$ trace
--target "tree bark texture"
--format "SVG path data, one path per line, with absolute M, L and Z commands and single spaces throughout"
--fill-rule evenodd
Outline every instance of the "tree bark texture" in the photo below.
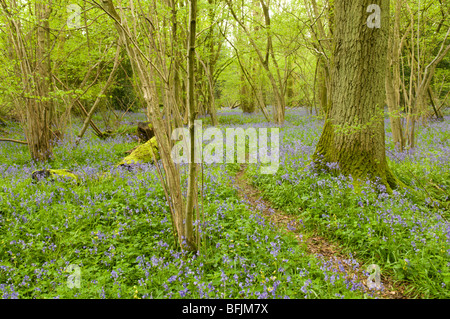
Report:
M 400 16 L 402 4 L 402 0 L 398 0 L 396 3 L 395 13 L 395 17 L 393 33 L 389 38 L 388 60 L 385 80 L 386 94 L 386 102 L 388 106 L 392 134 L 395 147 L 399 151 L 403 151 L 405 147 L 405 139 L 401 122 L 400 95 L 400 87 L 401 83 L 400 72 L 400 52 L 401 48 L 400 43 Z
M 332 65 L 332 83 L 331 92 L 332 104 L 321 136 L 314 155 L 314 162 L 323 168 L 326 163 L 337 162 L 342 173 L 346 175 L 351 175 L 355 179 L 375 178 L 379 177 L 384 185 L 393 187 L 396 180 L 390 171 L 386 161 L 385 150 L 384 118 L 383 114 L 385 95 L 385 76 L 386 66 L 387 38 L 389 30 L 389 0 L 361 0 L 353 1 L 335 0 L 334 51 Z M 371 4 L 378 4 L 381 9 L 381 28 L 369 28 L 367 21 L 370 14 L 366 11 Z
M 168 131 L 159 109 L 159 101 L 155 81 L 155 72 L 161 77 L 165 77 L 161 72 L 153 63 L 140 49 L 136 44 L 135 36 L 132 35 L 125 19 L 123 21 L 116 11 L 112 0 L 102 0 L 102 9 L 111 17 L 118 32 L 121 42 L 125 44 L 126 49 L 140 82 L 140 89 L 144 100 L 147 106 L 148 116 L 154 130 L 159 152 L 165 172 L 165 176 L 163 176 L 158 167 L 158 174 L 163 186 L 170 210 L 178 241 L 181 246 L 185 237 L 185 220 L 184 209 L 179 170 L 175 165 L 171 157 L 171 146 L 170 133 Z
M 22 82 L 22 93 L 19 98 L 15 100 L 15 105 L 17 110 L 20 115 L 31 156 L 35 161 L 45 161 L 52 157 L 51 132 L 52 117 L 53 115 L 52 105 L 49 95 L 51 87 L 51 70 L 49 21 L 51 10 L 51 2 L 44 3 L 42 0 L 35 3 L 36 31 L 35 36 L 36 44 L 35 57 L 31 56 L 30 50 L 27 46 L 27 41 L 31 35 L 25 35 L 20 20 L 13 15 L 17 5 L 14 1 L 10 3 L 11 7 L 8 7 L 6 1 L 0 1 L 0 4 L 8 20 L 8 36 L 12 49 L 12 59 L 19 61 L 16 65 L 16 73 Z

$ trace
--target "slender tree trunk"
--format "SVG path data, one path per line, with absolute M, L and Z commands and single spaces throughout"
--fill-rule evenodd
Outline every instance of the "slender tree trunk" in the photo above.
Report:
M 250 86 L 254 88 L 257 87 L 251 72 L 252 66 L 252 56 L 250 53 L 248 59 L 244 54 L 240 54 L 241 58 L 240 59 L 240 78 L 239 95 L 240 107 L 244 113 L 252 113 L 254 110 L 251 105 L 252 103 L 252 91 L 250 88 Z M 238 41 L 243 48 L 249 45 L 246 39 L 242 29 L 238 27 L 236 30 L 236 34 Z M 241 12 L 242 16 L 244 14 Z
M 213 0 L 208 0 L 208 4 L 210 5 L 208 12 L 208 17 L 210 25 L 211 25 L 208 37 L 209 47 L 209 57 L 205 66 L 205 71 L 207 78 L 207 84 L 209 93 L 208 100 L 208 112 L 210 115 L 212 123 L 215 126 L 219 125 L 217 116 L 215 99 L 214 84 L 214 71 L 218 56 L 216 55 L 215 44 L 215 38 L 214 36 L 215 32 L 214 21 L 215 15 L 213 5 L 215 4 Z M 220 45 L 219 47 L 217 51 L 220 51 Z
M 431 104 L 433 109 L 434 114 L 435 116 L 436 114 L 436 118 L 440 120 L 443 120 L 443 116 L 441 112 L 436 108 L 436 106 L 433 94 L 431 87 L 430 85 L 428 88 L 428 94 L 430 101 Z M 432 113 L 428 116 L 432 117 L 434 115 L 432 115 L 433 113 Z
M 401 122 L 400 97 L 400 39 L 400 17 L 402 4 L 402 0 L 396 2 L 394 27 L 393 34 L 389 38 L 388 60 L 385 80 L 386 96 L 386 100 L 388 107 L 392 134 L 395 147 L 398 151 L 403 151 L 405 146 L 405 139 L 403 134 L 403 130 Z
M 332 65 L 332 105 L 313 158 L 316 165 L 326 169 L 325 163 L 337 162 L 342 173 L 346 175 L 352 175 L 353 179 L 380 178 L 380 182 L 390 188 L 396 186 L 396 180 L 389 168 L 386 160 L 385 151 L 384 119 L 383 110 L 385 95 L 384 85 L 386 68 L 387 39 L 389 28 L 389 0 L 359 0 L 353 1 L 335 0 L 335 24 L 334 53 Z M 370 28 L 367 22 L 369 15 L 365 10 L 375 2 L 381 7 L 381 28 Z
M 173 73 L 173 91 L 175 102 L 175 106 L 177 110 L 180 115 L 182 114 L 185 108 L 182 97 L 182 92 L 180 74 L 180 57 L 181 53 L 177 45 L 172 45 L 172 53 L 174 66 Z M 177 4 L 177 0 L 166 0 L 168 1 L 172 11 L 172 24 L 171 28 L 172 32 L 172 44 L 179 44 L 178 29 L 178 23 L 177 19 L 178 13 Z
M 45 3 L 42 1 L 35 2 L 35 12 L 37 20 L 37 25 L 36 70 L 35 80 L 36 92 L 40 99 L 34 102 L 34 107 L 29 107 L 27 111 L 27 126 L 29 134 L 27 137 L 32 157 L 36 160 L 43 161 L 47 160 L 52 156 L 51 133 L 51 126 L 53 119 L 53 110 L 52 103 L 49 97 L 51 78 L 51 63 L 49 47 L 50 40 L 49 25 L 49 21 L 51 9 L 51 3 Z
M 95 111 L 106 91 L 109 88 L 113 81 L 117 70 L 118 69 L 120 53 L 120 46 L 118 45 L 116 50 L 116 54 L 114 62 L 113 68 L 107 80 L 100 93 L 97 97 L 94 103 L 86 117 L 86 118 L 80 131 L 75 142 L 75 147 L 77 147 L 88 127 L 95 112 Z
M 325 117 L 329 109 L 331 104 L 329 96 L 330 92 L 329 93 L 330 81 L 330 77 L 326 66 L 323 57 L 319 57 L 317 66 L 318 68 L 317 73 L 318 87 L 318 91 L 320 107 L 322 113 L 324 117 Z
M 286 106 L 293 107 L 294 107 L 294 90 L 293 85 L 294 81 L 292 72 L 292 57 L 290 56 L 288 57 L 287 58 L 287 64 L 286 68 L 289 73 L 289 75 L 287 75 L 286 94 L 286 99 L 285 97 L 286 105 Z
M 311 25 L 311 32 L 314 40 L 313 43 L 317 57 L 317 69 L 316 73 L 317 79 L 316 84 L 320 107 L 322 114 L 325 118 L 330 108 L 331 102 L 331 79 L 330 62 L 329 58 L 331 51 L 331 42 L 325 39 L 332 37 L 334 20 L 334 2 L 330 0 L 328 2 L 328 21 L 322 21 L 326 17 L 321 17 L 322 15 L 317 3 L 315 0 L 309 0 L 305 3 L 311 8 L 307 11 Z M 328 24 L 329 28 L 328 33 L 325 31 L 324 22 Z
M 196 243 L 193 229 L 194 209 L 195 205 L 194 200 L 196 194 L 194 194 L 197 174 L 196 172 L 195 153 L 195 128 L 194 123 L 196 116 L 196 111 L 194 95 L 195 81 L 194 75 L 195 55 L 196 30 L 197 18 L 197 0 L 190 0 L 189 30 L 188 53 L 188 71 L 187 94 L 188 94 L 187 101 L 188 102 L 187 106 L 189 114 L 189 122 L 190 150 L 189 173 L 186 207 L 185 216 L 186 216 L 185 227 L 186 244 L 185 248 L 192 251 L 196 249 Z
M 284 88 L 280 74 L 280 71 L 273 52 L 270 24 L 269 7 L 261 0 L 260 1 L 261 5 L 263 8 L 265 19 L 265 26 L 267 33 L 267 49 L 266 54 L 264 57 L 258 46 L 245 24 L 237 16 L 230 0 L 226 0 L 226 2 L 234 19 L 244 31 L 251 45 L 256 52 L 259 60 L 270 80 L 274 93 L 276 102 L 276 106 L 274 114 L 274 122 L 278 124 L 284 124 L 285 106 L 285 100 L 283 92 Z M 276 70 L 278 81 L 276 80 L 269 67 L 269 55 L 271 56 Z
M 17 76 L 21 79 L 23 92 L 22 98 L 16 101 L 16 107 L 18 112 L 21 116 L 21 120 L 25 133 L 31 156 L 35 161 L 45 161 L 51 158 L 52 154 L 51 135 L 51 127 L 53 115 L 52 103 L 49 97 L 49 93 L 51 88 L 51 61 L 49 48 L 50 42 L 49 23 L 49 19 L 51 11 L 51 3 L 36 2 L 34 7 L 36 20 L 36 54 L 34 62 L 30 54 L 31 50 L 27 47 L 26 38 L 23 33 L 20 20 L 12 14 L 17 9 L 15 0 L 10 3 L 12 7 L 8 7 L 6 1 L 1 0 L 0 4 L 8 20 L 8 26 L 9 30 L 8 34 L 11 46 L 14 48 L 14 55 L 13 59 L 19 61 L 16 65 L 16 70 Z
M 275 123 L 282 125 L 285 120 L 285 111 L 286 105 L 284 91 L 285 86 L 282 79 L 279 66 L 273 49 L 272 38 L 271 21 L 269 11 L 269 0 L 266 4 L 263 0 L 259 0 L 262 7 L 265 20 L 265 26 L 267 34 L 267 51 L 264 65 L 267 72 L 270 80 L 273 84 L 272 84 L 274 91 L 276 103 L 276 110 L 274 113 L 274 119 Z M 269 69 L 269 53 L 272 58 L 277 77 L 277 82 L 272 74 L 272 73 Z
M 252 81 L 241 60 L 241 58 L 239 52 L 232 42 L 227 39 L 226 39 L 228 42 L 233 48 L 236 54 L 237 60 L 239 64 L 242 76 L 244 76 L 247 80 L 247 81 L 252 87 L 253 92 L 255 92 L 255 97 L 257 100 L 258 106 L 261 110 L 266 120 L 269 122 L 270 120 L 268 112 L 266 108 L 266 104 L 265 100 L 266 100 L 265 94 L 262 88 L 260 89 L 254 87 L 256 86 L 251 83 L 254 81 Z M 243 81 L 242 79 L 241 77 L 241 81 Z M 258 75 L 261 76 L 261 74 Z
M 157 172 L 163 186 L 171 214 L 172 220 L 176 230 L 177 239 L 180 246 L 184 246 L 183 242 L 187 237 L 185 234 L 185 227 L 186 218 L 184 213 L 185 209 L 182 195 L 179 171 L 172 159 L 171 154 L 171 132 L 167 130 L 159 109 L 159 100 L 156 87 L 155 80 L 157 76 L 164 78 L 164 74 L 147 55 L 145 55 L 136 43 L 136 36 L 131 33 L 126 20 L 121 18 L 116 11 L 112 0 L 102 0 L 101 7 L 113 20 L 121 42 L 125 44 L 126 49 L 140 83 L 140 89 L 144 100 L 147 106 L 148 117 L 154 128 L 156 138 L 158 145 L 158 149 L 165 172 L 164 177 L 157 164 Z M 158 51 L 154 47 L 153 51 Z M 192 241 L 189 237 L 188 242 Z
M 240 92 L 240 104 L 241 108 L 244 113 L 250 113 L 252 112 L 250 99 L 251 93 L 248 87 L 248 85 L 244 73 L 243 75 L 244 70 L 241 70 L 241 84 L 239 94 Z

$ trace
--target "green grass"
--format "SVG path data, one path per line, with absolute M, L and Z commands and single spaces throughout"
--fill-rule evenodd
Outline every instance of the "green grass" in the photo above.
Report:
M 446 123 L 436 123 L 428 127 L 418 129 L 418 146 L 411 155 L 394 153 L 392 149 L 387 154 L 394 154 L 389 162 L 390 167 L 400 180 L 409 186 L 410 190 L 399 189 L 389 196 L 384 187 L 373 183 L 363 184 L 357 190 L 353 181 L 340 175 L 313 171 L 308 168 L 310 156 L 314 150 L 311 135 L 315 135 L 316 142 L 320 131 L 317 126 L 308 125 L 305 131 L 305 123 L 298 126 L 285 128 L 283 147 L 281 153 L 285 152 L 284 161 L 276 175 L 261 175 L 255 166 L 249 173 L 254 184 L 263 191 L 265 198 L 271 201 L 274 206 L 301 219 L 307 231 L 315 231 L 331 240 L 336 240 L 350 251 L 354 251 L 360 259 L 380 266 L 385 273 L 392 275 L 395 280 L 408 283 L 412 288 L 412 294 L 426 298 L 450 298 L 450 240 L 449 207 L 450 173 L 448 164 L 450 132 Z M 388 128 L 388 145 L 391 143 Z
M 239 199 L 231 178 L 240 167 L 235 164 L 205 166 L 204 174 L 205 186 L 203 216 L 198 222 L 201 239 L 200 254 L 188 254 L 180 250 L 174 238 L 169 212 L 162 188 L 152 165 L 143 166 L 141 170 L 129 172 L 114 168 L 128 150 L 137 145 L 135 140 L 124 134 L 101 141 L 89 132 L 75 151 L 69 137 L 54 147 L 54 158 L 50 163 L 36 164 L 31 161 L 26 146 L 8 143 L 0 143 L 0 290 L 2 298 L 303 298 L 371 298 L 371 294 L 359 283 L 346 278 L 346 274 L 307 254 L 292 235 L 286 235 Z M 348 261 L 358 269 L 374 263 L 399 280 L 410 282 L 418 296 L 448 298 L 448 288 L 441 285 L 448 282 L 448 244 L 443 220 L 447 213 L 409 194 L 388 197 L 372 186 L 363 186 L 361 192 L 354 192 L 343 178 L 326 174 L 317 175 L 305 169 L 322 125 L 294 112 L 288 114 L 289 123 L 284 129 L 283 154 L 279 172 L 275 175 L 259 175 L 258 165 L 249 165 L 248 175 L 274 206 L 301 219 L 305 227 L 299 231 L 316 231 L 358 253 L 364 264 L 360 265 L 351 257 Z M 409 178 L 404 168 L 416 169 L 416 173 L 448 190 L 448 171 L 439 163 L 446 149 L 436 149 L 429 163 L 421 164 L 412 157 L 409 163 L 391 163 L 394 171 L 407 183 Z M 33 170 L 43 168 L 70 169 L 80 176 L 80 184 L 44 181 L 33 183 L 30 177 Z M 252 125 L 261 121 L 260 116 L 241 117 L 238 113 L 220 116 L 222 125 Z M 66 272 L 68 265 L 78 265 L 81 276 L 81 288 L 69 288 L 67 283 L 72 272 Z M 390 224 L 380 220 L 383 213 L 387 216 L 400 216 L 401 221 Z M 20 138 L 22 133 L 14 126 L 10 126 L 11 137 Z M 445 142 L 448 131 L 443 132 L 440 140 Z M 182 182 L 186 182 L 186 170 L 184 166 Z M 99 178 L 107 170 L 112 176 Z M 130 121 L 140 117 L 130 114 Z M 417 252 L 410 244 L 415 240 Z M 442 201 L 446 198 L 439 192 Z

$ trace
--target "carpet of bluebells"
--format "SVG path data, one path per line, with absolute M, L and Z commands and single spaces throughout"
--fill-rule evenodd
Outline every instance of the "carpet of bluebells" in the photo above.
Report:
M 198 201 L 203 215 L 195 224 L 202 238 L 199 252 L 194 254 L 181 251 L 174 239 L 169 210 L 154 165 L 142 165 L 131 172 L 115 166 L 127 151 L 138 144 L 134 136 L 123 134 L 102 141 L 88 132 L 75 150 L 70 131 L 54 148 L 54 160 L 45 164 L 32 163 L 26 145 L 1 142 L 0 147 L 0 297 L 8 298 L 373 298 L 374 294 L 341 266 L 337 267 L 308 254 L 293 236 L 280 231 L 247 203 L 239 198 L 234 185 L 234 177 L 239 168 L 239 164 L 213 164 L 204 166 L 203 201 Z M 407 281 L 417 297 L 450 298 L 450 236 L 449 213 L 441 205 L 449 201 L 450 177 L 449 119 L 418 129 L 418 149 L 400 154 L 394 152 L 387 122 L 387 146 L 390 165 L 395 174 L 414 191 L 400 190 L 388 195 L 382 185 L 369 183 L 355 187 L 351 177 L 340 176 L 338 166 L 330 162 L 332 173 L 316 172 L 309 162 L 318 140 L 323 122 L 301 109 L 287 111 L 287 124 L 281 128 L 280 168 L 275 175 L 260 175 L 259 164 L 248 165 L 248 178 L 274 206 L 297 217 L 304 228 L 298 231 L 306 233 L 313 230 L 355 252 L 366 263 L 362 265 L 351 257 L 342 261 L 356 270 L 375 264 L 399 281 Z M 220 127 L 274 127 L 258 115 L 246 115 L 232 110 L 219 113 Z M 79 183 L 45 180 L 32 183 L 31 172 L 43 168 L 68 168 L 81 177 Z M 17 124 L 11 124 L 4 130 L 11 138 L 24 139 L 23 134 Z M 146 118 L 142 113 L 128 115 L 121 124 L 126 127 Z M 79 270 L 80 285 L 73 286 L 74 268 Z M 79 122 L 73 126 L 74 133 L 81 127 Z M 182 167 L 184 181 L 187 169 Z
M 389 274 L 397 281 L 407 282 L 412 290 L 412 296 L 419 296 L 423 298 L 450 298 L 450 292 L 450 146 L 450 116 L 445 116 L 445 121 L 428 123 L 427 127 L 419 127 L 417 134 L 417 145 L 415 149 L 403 152 L 396 152 L 392 141 L 389 120 L 385 120 L 386 136 L 386 152 L 391 170 L 409 189 L 398 189 L 389 194 L 384 186 L 377 183 L 368 181 L 362 185 L 355 183 L 351 177 L 340 174 L 337 163 L 327 163 L 329 170 L 325 172 L 314 170 L 311 164 L 311 158 L 320 135 L 323 121 L 315 121 L 303 111 L 291 111 L 287 116 L 288 122 L 283 129 L 284 137 L 280 152 L 280 168 L 277 174 L 272 176 L 259 174 L 259 170 L 255 166 L 249 175 L 253 183 L 264 191 L 265 198 L 271 201 L 274 206 L 298 217 L 307 230 L 314 230 L 331 240 L 335 240 L 350 250 L 356 252 L 358 257 L 370 264 L 380 265 L 383 273 Z

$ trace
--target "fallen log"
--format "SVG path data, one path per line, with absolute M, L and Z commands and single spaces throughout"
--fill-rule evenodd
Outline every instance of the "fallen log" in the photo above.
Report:
M 135 149 L 118 164 L 118 166 L 123 165 L 128 165 L 145 163 L 149 163 L 154 161 L 154 156 L 158 161 L 159 157 L 158 144 L 157 146 L 156 137 L 153 137 L 145 143 L 139 146 Z
M 132 172 L 136 164 L 150 163 L 154 161 L 156 157 L 156 161 L 160 159 L 158 147 L 155 136 L 145 143 L 136 147 L 132 152 L 116 165 L 118 167 L 124 168 Z M 33 182 L 37 182 L 41 180 L 46 179 L 54 181 L 57 179 L 62 180 L 68 180 L 72 182 L 76 182 L 78 184 L 80 180 L 78 176 L 71 171 L 66 169 L 45 169 L 33 171 L 31 175 Z M 100 175 L 99 178 L 104 178 L 111 175 L 107 172 Z
M 38 182 L 44 179 L 49 179 L 53 181 L 58 179 L 61 180 L 67 180 L 69 181 L 78 183 L 79 181 L 79 177 L 69 170 L 63 169 L 43 169 L 41 170 L 37 170 L 32 172 L 32 178 L 33 182 Z

